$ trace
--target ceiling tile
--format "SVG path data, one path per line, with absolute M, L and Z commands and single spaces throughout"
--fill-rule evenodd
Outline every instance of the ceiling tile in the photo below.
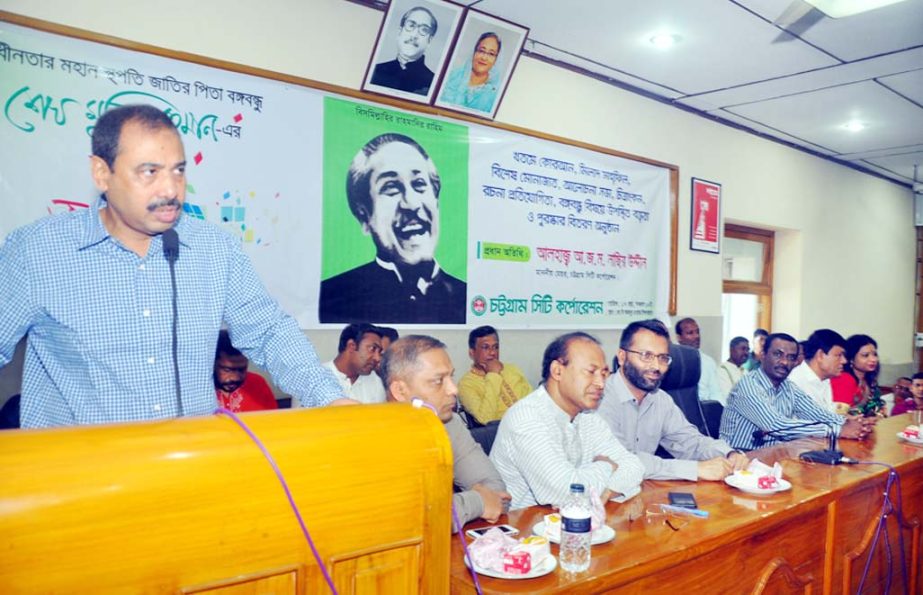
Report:
M 920 67 L 923 62 L 923 47 L 843 65 L 816 70 L 782 78 L 680 99 L 680 103 L 701 109 L 711 110 L 720 107 L 732 106 L 844 84 L 885 77 L 894 78 L 895 73 L 903 73 Z M 919 80 L 913 79 L 906 81 L 897 80 L 895 84 L 901 84 L 912 88 L 913 93 L 923 96 L 923 71 L 919 71 Z
M 814 144 L 808 139 L 796 137 L 753 120 L 725 110 L 720 110 L 711 114 L 714 116 L 752 130 L 760 134 L 778 139 L 792 144 L 801 146 L 815 152 L 830 156 L 837 155 L 836 151 L 829 148 Z
M 902 2 L 863 13 L 837 19 L 825 16 L 800 34 L 801 38 L 845 62 L 906 49 L 923 44 L 923 3 L 919 0 L 906 0 Z M 795 0 L 737 0 L 741 5 L 774 22 Z
M 899 74 L 880 78 L 881 83 L 920 105 L 923 106 L 923 69 L 920 69 Z M 923 65 L 923 59 L 917 63 Z
M 923 134 L 923 110 L 875 82 L 861 82 L 729 108 L 730 112 L 739 114 L 796 137 L 803 138 L 841 153 L 852 153 L 917 144 Z M 865 122 L 867 129 L 852 134 L 841 126 L 852 118 Z
M 671 99 L 677 98 L 682 95 L 673 89 L 660 86 L 647 80 L 635 77 L 601 64 L 595 63 L 587 59 L 564 52 L 555 48 L 546 46 L 540 43 L 527 43 L 526 49 L 532 55 L 546 58 L 585 70 L 627 85 L 659 96 Z
M 869 158 L 862 161 L 866 162 L 896 173 L 903 177 L 909 182 L 913 182 L 914 170 L 914 164 L 923 164 L 923 150 L 912 152 L 907 152 L 886 157 L 874 158 Z M 919 181 L 923 181 L 923 165 L 921 165 L 918 172 Z

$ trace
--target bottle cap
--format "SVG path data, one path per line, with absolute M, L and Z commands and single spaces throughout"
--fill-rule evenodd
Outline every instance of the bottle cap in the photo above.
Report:
M 570 489 L 571 493 L 583 493 L 585 489 L 583 484 L 575 483 L 571 484 L 570 485 Z

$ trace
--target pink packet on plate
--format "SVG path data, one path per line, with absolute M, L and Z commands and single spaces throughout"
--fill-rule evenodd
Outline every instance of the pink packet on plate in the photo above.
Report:
M 524 551 L 510 551 L 503 555 L 503 571 L 509 574 L 515 574 L 522 575 L 527 574 L 532 570 L 531 557 L 531 553 Z
M 515 547 L 518 543 L 517 539 L 504 534 L 500 529 L 492 528 L 468 545 L 468 551 L 474 563 L 479 567 L 504 573 L 504 555 Z
M 592 509 L 591 516 L 591 530 L 595 531 L 604 526 L 606 521 L 606 517 L 605 504 L 598 493 L 595 488 L 591 487 L 589 491 L 589 498 Z

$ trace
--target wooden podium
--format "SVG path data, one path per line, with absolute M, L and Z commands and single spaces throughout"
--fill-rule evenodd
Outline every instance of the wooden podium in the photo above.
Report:
M 161 593 L 324 593 L 329 591 L 277 477 L 257 446 L 231 418 L 217 416 L 108 426 L 0 432 L 0 584 L 4 593 L 88 592 Z M 452 471 L 451 448 L 441 422 L 429 411 L 393 404 L 252 413 L 241 416 L 276 460 L 319 552 L 340 593 L 443 593 L 448 592 Z

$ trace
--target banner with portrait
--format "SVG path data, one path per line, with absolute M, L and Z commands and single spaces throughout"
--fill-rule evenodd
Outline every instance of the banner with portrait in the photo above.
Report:
M 4 23 L 0 33 L 0 131 L 0 200 L 4 206 L 0 236 L 45 215 L 88 208 L 97 198 L 89 173 L 90 134 L 96 119 L 108 108 L 141 101 L 161 108 L 174 120 L 185 146 L 188 167 L 184 215 L 213 222 L 239 238 L 272 296 L 306 328 L 341 327 L 345 320 L 421 326 L 497 324 L 506 328 L 615 328 L 637 318 L 666 314 L 670 289 L 671 169 L 541 138 L 380 105 L 304 86 Z

